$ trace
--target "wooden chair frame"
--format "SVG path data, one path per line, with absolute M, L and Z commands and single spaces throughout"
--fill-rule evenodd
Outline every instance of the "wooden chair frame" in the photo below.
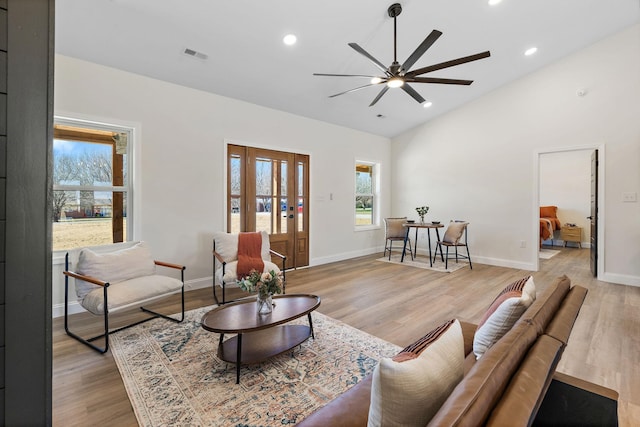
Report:
M 213 242 L 213 294 L 216 304 L 221 305 L 232 301 L 226 301 L 226 284 L 224 280 L 225 271 L 227 262 L 223 258 L 216 250 L 216 243 L 214 237 Z M 282 263 L 281 271 L 282 275 L 283 294 L 286 294 L 286 278 L 285 274 L 286 262 L 286 256 L 279 253 L 271 249 L 269 249 L 270 254 L 281 259 Z M 221 288 L 222 286 L 222 303 L 219 302 L 216 291 L 216 272 L 217 268 L 216 264 L 218 261 L 222 267 Z
M 160 317 L 180 324 L 184 320 L 185 314 L 184 287 L 184 274 L 185 266 L 154 260 L 155 265 L 180 270 L 182 286 L 180 291 L 181 295 L 181 317 L 178 319 L 153 311 L 142 306 L 138 308 L 152 316 L 113 330 L 109 330 L 108 290 L 110 283 L 88 276 L 83 275 L 69 270 L 69 252 L 65 257 L 65 288 L 64 326 L 66 334 L 102 354 L 106 353 L 109 348 L 109 335 L 114 333 Z M 69 327 L 68 302 L 69 304 L 69 279 L 70 277 L 97 285 L 103 287 L 104 309 L 103 317 L 104 323 L 104 333 L 90 338 L 84 338 L 72 332 Z M 92 343 L 94 341 L 104 336 L 104 347 L 100 347 Z M 176 294 L 174 293 L 158 295 L 157 298 Z

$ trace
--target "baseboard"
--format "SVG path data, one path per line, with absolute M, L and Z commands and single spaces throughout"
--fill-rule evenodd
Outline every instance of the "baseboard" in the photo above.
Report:
M 488 265 L 518 269 L 526 270 L 531 271 L 535 271 L 535 268 L 533 264 L 528 262 L 523 262 L 504 259 L 493 258 L 487 257 L 475 256 L 471 253 L 471 259 L 472 263 L 484 264 Z
M 362 250 L 349 252 L 345 252 L 325 257 L 313 258 L 310 261 L 309 266 L 316 266 L 345 260 L 358 257 L 369 255 L 377 253 L 381 253 L 384 249 L 383 247 L 376 247 Z
M 599 280 L 611 283 L 632 286 L 640 287 L 640 277 L 636 276 L 627 275 L 611 273 L 605 272 L 598 276 L 598 280 Z

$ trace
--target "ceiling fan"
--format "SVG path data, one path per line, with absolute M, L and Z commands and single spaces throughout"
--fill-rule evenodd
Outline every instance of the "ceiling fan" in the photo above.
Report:
M 371 78 L 370 83 L 362 86 L 329 96 L 332 98 L 372 86 L 383 84 L 385 85 L 369 106 L 375 105 L 390 88 L 400 88 L 422 105 L 426 100 L 408 83 L 426 83 L 439 84 L 470 85 L 473 81 L 467 80 L 426 77 L 419 76 L 442 69 L 482 59 L 491 56 L 489 51 L 455 59 L 410 71 L 411 68 L 443 33 L 437 30 L 433 30 L 406 60 L 403 64 L 398 63 L 396 55 L 397 51 L 396 38 L 396 17 L 402 12 L 402 6 L 397 2 L 388 7 L 388 15 L 394 19 L 394 59 L 391 65 L 387 67 L 356 43 L 349 43 L 348 45 L 373 63 L 383 74 L 379 76 L 369 75 L 313 73 L 316 76 Z

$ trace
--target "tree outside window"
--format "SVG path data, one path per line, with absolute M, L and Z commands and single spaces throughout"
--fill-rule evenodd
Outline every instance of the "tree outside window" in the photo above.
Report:
M 118 130 L 92 129 L 56 124 L 54 128 L 53 161 L 53 250 L 63 250 L 86 246 L 95 246 L 126 241 L 127 200 L 129 195 L 127 156 L 129 133 Z
M 372 225 L 375 224 L 375 184 L 374 165 L 361 162 L 357 162 L 355 169 L 356 178 L 355 181 L 355 222 L 356 226 Z

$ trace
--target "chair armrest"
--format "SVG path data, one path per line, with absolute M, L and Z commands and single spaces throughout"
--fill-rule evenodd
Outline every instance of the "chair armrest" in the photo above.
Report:
M 181 270 L 185 270 L 186 268 L 187 267 L 182 265 L 155 260 L 154 259 L 154 263 L 159 266 L 167 267 L 176 269 Z
M 81 280 L 100 286 L 108 286 L 108 282 L 103 281 L 92 277 L 79 274 L 72 271 L 64 271 L 63 273 L 65 276 L 72 277 L 76 279 Z
M 217 251 L 213 250 L 212 252 L 215 258 L 224 266 L 226 263 L 226 262 L 223 258 Z
M 279 253 L 271 249 L 269 250 L 271 254 L 276 256 L 284 260 L 286 259 L 286 256 Z

